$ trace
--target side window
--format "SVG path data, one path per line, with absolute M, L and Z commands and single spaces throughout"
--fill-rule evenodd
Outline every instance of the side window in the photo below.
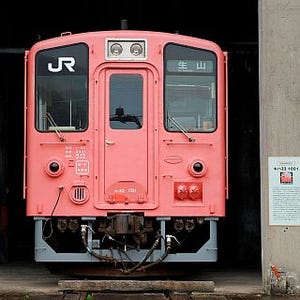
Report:
M 212 52 L 206 50 L 193 48 L 174 44 L 168 44 L 165 48 L 164 62 L 165 70 L 164 76 L 165 80 L 164 91 L 164 122 L 166 130 L 176 132 L 180 131 L 199 132 L 211 132 L 215 130 L 217 125 L 216 122 L 216 84 L 217 80 L 216 75 L 216 55 Z
M 109 100 L 110 106 L 110 127 L 113 129 L 138 129 L 142 127 L 143 123 L 142 113 L 143 111 L 143 79 L 142 75 L 138 74 L 113 74 L 110 78 L 110 96 Z
M 36 90 L 36 128 L 40 131 L 51 131 L 55 130 L 66 131 L 82 131 L 87 128 L 88 100 L 88 46 L 82 43 L 73 45 L 56 48 L 40 51 L 36 56 L 36 72 L 35 76 Z

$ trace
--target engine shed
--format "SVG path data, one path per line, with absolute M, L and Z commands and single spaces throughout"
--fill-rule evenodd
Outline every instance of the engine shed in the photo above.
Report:
M 2 237 L 0 263 L 33 260 L 33 222 L 25 217 L 26 202 L 23 198 L 23 144 L 24 52 L 39 40 L 60 35 L 65 32 L 77 33 L 86 31 L 119 29 L 125 19 L 130 29 L 163 31 L 190 35 L 216 41 L 228 54 L 229 66 L 228 96 L 229 116 L 229 196 L 226 205 L 226 217 L 218 226 L 219 258 L 214 268 L 251 268 L 261 273 L 262 287 L 266 293 L 278 292 L 282 294 L 299 293 L 300 268 L 299 264 L 300 188 L 300 158 L 298 133 L 299 129 L 299 56 L 300 42 L 299 33 L 300 5 L 298 0 L 259 0 L 255 1 L 240 1 L 235 3 L 212 1 L 201 3 L 201 9 L 196 9 L 191 1 L 172 5 L 149 2 L 132 3 L 128 1 L 108 2 L 104 3 L 93 1 L 76 5 L 54 1 L 48 9 L 34 8 L 33 4 L 23 3 L 2 3 L 0 57 L 1 75 L 0 106 L 0 157 L 1 211 L 0 228 Z M 13 20 L 16 10 L 23 11 L 17 25 Z

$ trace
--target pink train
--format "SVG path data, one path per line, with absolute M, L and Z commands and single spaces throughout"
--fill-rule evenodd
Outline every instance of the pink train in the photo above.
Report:
M 217 221 L 225 215 L 225 204 L 228 192 L 227 160 L 227 54 L 214 42 L 184 35 L 147 31 L 117 30 L 76 34 L 65 33 L 58 37 L 36 43 L 25 55 L 25 107 L 24 192 L 27 208 L 27 216 L 34 218 L 35 230 L 35 260 L 39 262 L 87 262 L 114 263 L 126 274 L 162 263 L 175 262 L 216 262 L 218 253 L 217 242 Z

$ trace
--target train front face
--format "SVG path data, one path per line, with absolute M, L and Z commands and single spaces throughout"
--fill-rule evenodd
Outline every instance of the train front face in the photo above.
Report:
M 124 267 L 125 272 L 135 270 L 161 262 L 186 262 L 217 261 L 216 223 L 219 218 L 225 216 L 226 179 L 226 71 L 224 54 L 216 44 L 206 40 L 173 34 L 130 31 L 123 30 L 70 35 L 39 42 L 26 54 L 26 140 L 25 151 L 26 178 L 24 187 L 27 205 L 27 215 L 35 219 L 35 261 L 60 262 L 112 262 L 126 266 L 128 261 L 135 265 L 131 268 Z

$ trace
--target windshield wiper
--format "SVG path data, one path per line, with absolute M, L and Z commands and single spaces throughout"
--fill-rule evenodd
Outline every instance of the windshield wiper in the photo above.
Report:
M 168 118 L 182 133 L 188 138 L 189 142 L 195 142 L 195 138 L 191 136 L 187 133 L 187 130 L 174 118 L 176 117 L 170 116 L 172 117 L 168 116 Z
M 61 142 L 65 141 L 66 140 L 64 136 L 62 135 L 60 130 L 53 118 L 51 114 L 48 112 L 46 112 L 46 118 L 50 124 L 53 128 L 55 132 L 59 138 Z

